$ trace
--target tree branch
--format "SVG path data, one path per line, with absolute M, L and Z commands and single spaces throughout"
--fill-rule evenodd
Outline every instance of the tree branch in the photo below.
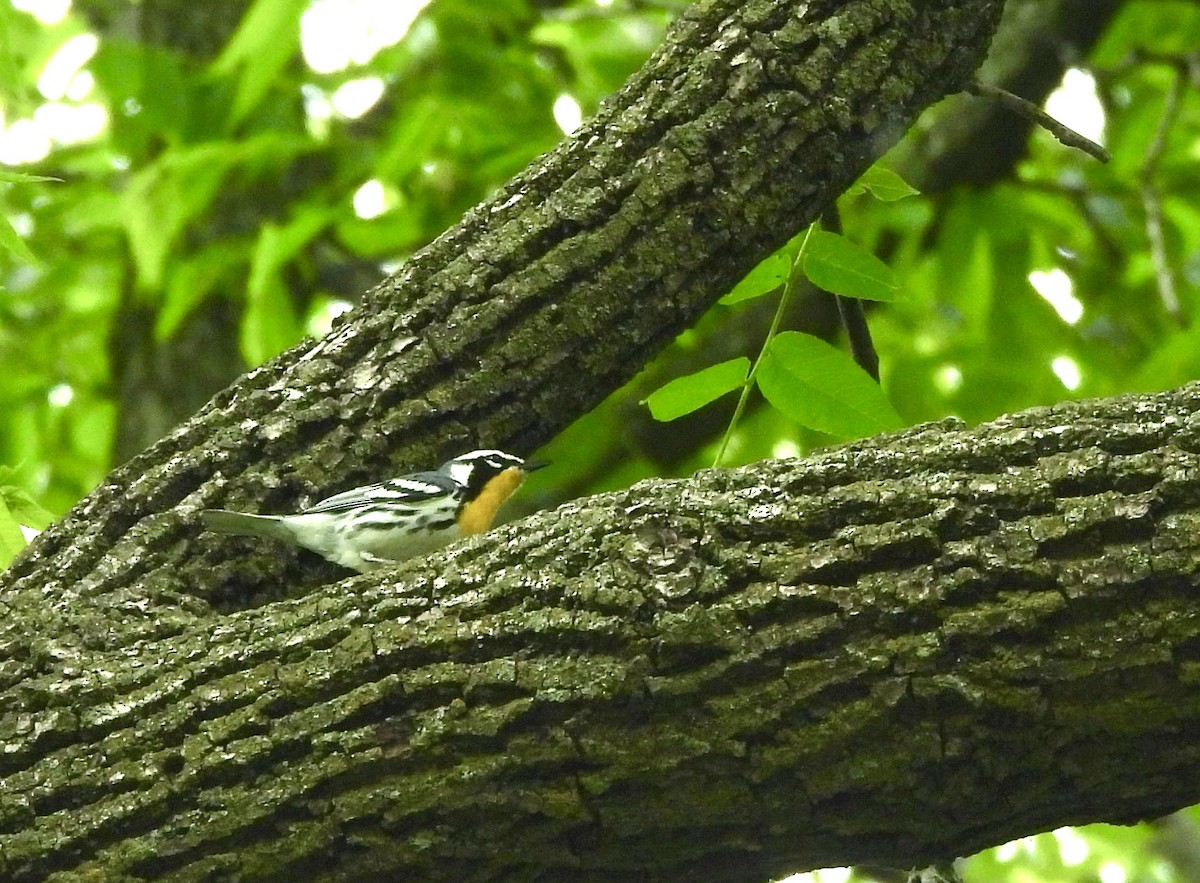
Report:
M 972 81 L 966 88 L 967 92 L 996 102 L 1012 112 L 1032 120 L 1051 134 L 1062 144 L 1079 150 L 1102 162 L 1108 162 L 1112 155 L 1102 146 L 1061 123 L 1052 116 L 1028 100 L 1000 88 L 977 81 Z
M 4 646 L 9 698 L 0 751 L 0 876 L 18 883 L 61 871 L 92 879 L 285 879 L 303 869 L 310 880 L 758 880 L 816 866 L 868 862 L 909 867 L 1064 823 L 1155 817 L 1198 799 L 1200 701 L 1194 688 L 1200 644 L 1200 383 L 1172 393 L 1031 410 L 970 431 L 951 420 L 795 460 L 638 485 L 507 526 L 440 557 L 322 587 L 307 598 L 184 626 L 171 636 L 144 640 L 124 631 L 105 649 L 79 658 L 38 634 Z M 28 589 L 5 597 L 11 615 L 46 600 Z
M 812 219 L 904 132 L 923 106 L 963 86 L 980 60 L 999 13 L 1000 0 L 803 2 L 721 0 L 692 7 L 651 60 L 596 117 L 414 258 L 323 341 L 298 347 L 242 379 L 145 455 L 118 470 L 65 520 L 50 528 L 4 578 L 4 585 L 27 579 L 78 605 L 80 581 L 89 581 L 88 594 L 138 586 L 133 597 L 202 595 L 232 604 L 279 575 L 299 583 L 307 572 L 286 555 L 256 562 L 262 573 L 231 565 L 212 542 L 207 559 L 197 557 L 195 510 L 224 505 L 282 511 L 333 490 L 435 462 L 484 443 L 528 453 L 633 375 L 651 354 L 707 309 L 747 271 Z

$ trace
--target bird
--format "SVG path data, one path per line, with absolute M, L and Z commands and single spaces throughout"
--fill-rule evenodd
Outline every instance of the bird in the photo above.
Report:
M 548 464 L 492 449 L 470 451 L 447 461 L 436 470 L 416 472 L 335 494 L 296 514 L 262 515 L 219 509 L 205 509 L 199 514 L 206 529 L 218 533 L 272 538 L 299 545 L 337 564 L 362 573 L 435 550 L 460 537 L 487 531 L 501 505 L 515 492 L 529 473 Z

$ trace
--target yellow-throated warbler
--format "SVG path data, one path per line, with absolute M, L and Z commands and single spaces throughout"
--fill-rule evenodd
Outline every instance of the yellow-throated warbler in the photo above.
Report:
M 298 513 L 283 515 L 256 515 L 224 510 L 205 510 L 200 513 L 206 528 L 221 533 L 269 537 L 295 543 L 348 568 L 365 571 L 436 549 L 459 537 L 488 530 L 501 504 L 519 487 L 528 472 L 546 465 L 525 460 L 498 450 L 476 450 L 449 460 L 436 471 L 417 472 L 336 494 Z

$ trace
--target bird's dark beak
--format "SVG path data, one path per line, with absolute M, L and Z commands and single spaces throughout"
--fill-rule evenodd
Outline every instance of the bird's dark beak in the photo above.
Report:
M 530 459 L 524 461 L 522 469 L 525 473 L 529 473 L 550 465 L 549 461 Z

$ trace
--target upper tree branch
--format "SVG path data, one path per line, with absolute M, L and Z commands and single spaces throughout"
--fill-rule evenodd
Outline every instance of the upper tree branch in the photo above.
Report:
M 647 65 L 574 136 L 525 171 L 373 292 L 347 322 L 318 344 L 304 344 L 244 378 L 152 450 L 117 471 L 14 566 L 4 583 L 36 582 L 61 601 L 60 614 L 72 619 L 96 595 L 128 592 L 128 602 L 223 590 L 235 577 L 246 590 L 260 583 L 260 575 L 197 557 L 195 510 L 223 503 L 284 510 L 314 495 L 428 463 L 483 443 L 529 452 L 634 374 L 653 352 L 696 318 L 753 265 L 815 217 L 934 100 L 965 85 L 983 54 L 1002 0 L 716 0 L 694 6 Z M 288 558 L 259 563 L 276 571 Z

